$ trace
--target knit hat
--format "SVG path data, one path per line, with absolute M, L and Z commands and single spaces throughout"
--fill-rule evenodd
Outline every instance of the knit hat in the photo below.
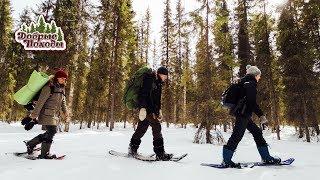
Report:
M 260 68 L 259 70 L 257 66 L 255 66 L 247 65 L 246 68 L 246 74 L 249 75 L 255 75 L 253 76 L 261 75 L 261 73 Z
M 168 69 L 166 67 L 162 66 L 163 67 L 159 67 L 157 71 L 158 74 L 168 75 Z
M 64 70 L 60 69 L 57 71 L 56 72 L 54 78 L 55 79 L 62 78 L 66 78 L 67 80 L 68 76 L 68 75 Z

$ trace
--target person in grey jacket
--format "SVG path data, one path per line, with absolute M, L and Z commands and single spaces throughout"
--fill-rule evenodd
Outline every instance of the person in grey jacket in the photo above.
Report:
M 38 100 L 36 104 L 35 108 L 30 115 L 30 117 L 38 122 L 43 128 L 46 132 L 37 136 L 31 140 L 26 143 L 27 149 L 28 154 L 32 154 L 34 149 L 37 145 L 41 143 L 41 153 L 37 158 L 44 159 L 52 159 L 57 156 L 49 154 L 54 135 L 57 133 L 57 122 L 61 116 L 61 109 L 64 115 L 68 120 L 68 113 L 66 103 L 65 90 L 66 80 L 68 77 L 67 73 L 62 70 L 58 70 L 55 74 L 53 80 L 45 85 L 42 89 Z

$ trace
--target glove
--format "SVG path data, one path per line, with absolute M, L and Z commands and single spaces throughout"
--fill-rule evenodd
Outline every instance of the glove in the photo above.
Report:
M 145 108 L 141 108 L 139 112 L 139 120 L 142 121 L 146 119 L 146 117 L 147 113 Z
M 30 122 L 31 120 L 32 122 L 32 117 L 31 119 L 28 115 L 28 117 L 23 118 L 21 122 L 22 125 L 24 126 Z
M 260 122 L 261 124 L 265 124 L 269 122 L 268 121 L 266 117 L 266 115 L 265 117 L 264 115 L 260 117 Z
M 38 121 L 34 119 L 32 120 L 28 123 L 25 125 L 24 129 L 28 131 L 32 129 L 36 123 L 37 125 L 38 123 Z

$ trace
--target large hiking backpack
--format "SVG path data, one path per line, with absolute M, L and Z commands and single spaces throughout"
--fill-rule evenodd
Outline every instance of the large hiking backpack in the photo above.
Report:
M 223 93 L 221 98 L 221 102 L 222 106 L 228 109 L 229 109 L 229 113 L 232 115 L 236 115 L 235 114 L 239 109 L 243 107 L 245 101 L 245 97 L 241 97 L 242 95 L 241 93 L 243 86 L 241 83 L 232 83 Z
M 137 71 L 127 83 L 124 90 L 123 102 L 129 110 L 134 109 L 135 109 L 139 107 L 138 98 L 139 91 L 143 84 L 143 79 L 146 74 L 151 73 L 152 73 L 152 69 L 146 66 L 144 66 Z

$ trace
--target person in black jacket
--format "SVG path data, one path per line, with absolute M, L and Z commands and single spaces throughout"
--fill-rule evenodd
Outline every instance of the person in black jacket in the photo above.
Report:
M 245 97 L 245 102 L 241 108 L 236 112 L 236 120 L 234 129 L 232 134 L 227 143 L 223 148 L 223 164 L 229 167 L 240 167 L 240 163 L 235 163 L 231 160 L 234 153 L 245 132 L 246 128 L 253 135 L 255 143 L 256 143 L 258 150 L 263 162 L 270 164 L 276 164 L 281 162 L 281 159 L 273 157 L 269 154 L 268 147 L 267 143 L 263 137 L 261 129 L 252 121 L 252 114 L 255 113 L 260 119 L 261 123 L 265 123 L 268 121 L 256 101 L 257 89 L 257 84 L 260 79 L 261 75 L 261 71 L 255 66 L 247 65 L 247 72 L 246 76 L 241 79 L 240 83 L 243 87 L 241 94 L 244 99 Z
M 158 160 L 166 161 L 171 159 L 173 155 L 165 153 L 164 147 L 164 143 L 163 138 L 161 132 L 161 126 L 160 121 L 162 117 L 161 108 L 161 97 L 162 85 L 166 80 L 168 76 L 168 70 L 164 67 L 160 67 L 157 71 L 150 74 L 145 74 L 143 80 L 143 84 L 139 92 L 138 97 L 139 104 L 140 108 L 139 115 L 140 122 L 139 122 L 136 130 L 131 139 L 129 147 L 129 155 L 133 156 L 137 155 L 137 151 L 141 142 L 141 138 L 144 136 L 150 124 L 152 128 L 153 140 L 154 151 Z

